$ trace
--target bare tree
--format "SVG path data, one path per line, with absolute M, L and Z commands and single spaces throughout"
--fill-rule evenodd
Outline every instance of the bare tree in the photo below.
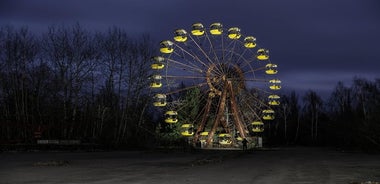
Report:
M 29 103 L 31 86 L 29 85 L 30 79 L 28 75 L 30 66 L 35 60 L 37 53 L 38 46 L 34 36 L 30 33 L 26 27 L 15 30 L 10 26 L 6 26 L 2 32 L 3 38 L 1 46 L 2 54 L 1 53 L 2 75 L 2 90 L 4 97 L 11 101 L 5 104 L 6 107 L 11 114 L 5 113 L 10 116 L 4 117 L 21 128 L 21 131 L 17 131 L 18 137 L 24 140 L 30 139 L 31 135 L 31 126 L 33 126 L 33 119 L 31 116 Z
M 132 43 L 128 54 L 126 65 L 127 70 L 123 76 L 125 88 L 127 89 L 125 96 L 125 103 L 123 111 L 124 126 L 121 130 L 120 134 L 122 138 L 131 138 L 139 136 L 139 134 L 146 133 L 146 126 L 144 126 L 144 114 L 145 116 L 147 106 L 150 101 L 148 95 L 148 79 L 150 67 L 149 63 L 150 59 L 153 54 L 152 45 L 152 41 L 148 35 L 143 35 L 138 42 Z
M 126 65 L 128 57 L 130 53 L 131 42 L 125 31 L 124 31 L 119 28 L 115 27 L 108 31 L 106 35 L 100 35 L 100 42 L 102 50 L 102 64 L 105 68 L 103 72 L 106 76 L 105 86 L 106 92 L 105 94 L 108 96 L 108 100 L 109 104 L 107 105 L 113 112 L 115 116 L 113 121 L 115 122 L 114 135 L 116 140 L 116 144 L 120 141 L 121 137 L 120 135 L 125 125 L 122 112 L 123 105 L 122 90 L 125 89 L 123 85 L 124 77 L 127 69 Z
M 38 130 L 44 129 L 43 138 L 63 139 L 80 138 L 100 139 L 104 142 L 119 144 L 137 144 L 148 137 L 152 128 L 147 110 L 151 102 L 148 77 L 150 69 L 150 58 L 153 54 L 152 40 L 147 35 L 143 35 L 137 39 L 128 37 L 125 31 L 118 28 L 112 28 L 106 33 L 94 34 L 83 29 L 80 24 L 68 27 L 62 26 L 51 26 L 41 37 L 37 37 L 29 32 L 27 28 L 15 29 L 10 26 L 0 28 L 0 108 L 1 112 L 0 138 L 8 140 L 32 140 L 32 133 L 38 126 Z
M 337 85 L 332 93 L 330 98 L 329 103 L 331 110 L 329 111 L 343 115 L 351 112 L 352 98 L 352 93 L 350 88 L 344 86 L 343 82 L 338 82 Z
M 304 108 L 306 112 L 306 114 L 310 119 L 311 127 L 310 125 L 311 131 L 311 137 L 313 141 L 317 140 L 318 136 L 318 124 L 319 116 L 322 111 L 322 107 L 323 103 L 321 98 L 319 97 L 315 91 L 309 90 L 309 92 L 308 90 L 303 98 L 305 105 L 304 103 Z
M 143 35 L 139 40 L 135 40 L 129 37 L 124 30 L 114 27 L 105 34 L 98 34 L 97 38 L 99 40 L 102 56 L 102 64 L 103 68 L 101 70 L 106 79 L 102 92 L 107 98 L 107 102 L 103 104 L 103 106 L 111 109 L 106 113 L 112 113 L 113 117 L 109 119 L 110 123 L 114 126 L 109 128 L 113 130 L 113 139 L 115 145 L 125 142 L 138 136 L 140 130 L 144 128 L 143 124 L 145 119 L 144 115 L 148 101 L 147 93 L 149 69 L 149 60 L 152 55 L 151 39 L 147 35 Z
M 368 123 L 369 119 L 371 119 L 371 116 L 375 110 L 375 104 L 373 100 L 377 98 L 376 84 L 369 81 L 365 79 L 359 78 L 354 78 L 353 82 L 352 91 L 353 89 L 354 102 L 353 100 L 354 105 L 360 114 L 363 118 L 365 122 L 363 123 Z
M 357 129 L 359 137 L 374 144 L 380 149 L 380 136 L 378 132 L 380 127 L 378 124 L 380 121 L 379 114 L 379 109 L 380 105 L 379 101 L 380 91 L 376 82 L 375 83 L 361 78 L 354 78 L 352 87 L 354 99 L 353 97 L 353 105 L 356 112 L 357 118 L 358 119 L 356 123 L 358 128 Z
M 70 29 L 63 27 L 56 27 L 54 26 L 50 27 L 48 32 L 44 37 L 44 43 L 43 45 L 45 57 L 44 58 L 52 62 L 52 70 L 56 73 L 57 85 L 61 90 L 58 96 L 61 96 L 63 109 L 62 119 L 61 123 L 62 129 L 62 136 L 68 138 L 72 136 L 76 119 L 80 97 L 80 93 L 82 89 L 83 84 L 95 66 L 96 55 L 94 54 L 94 50 L 92 46 L 93 43 L 89 33 L 84 30 L 77 24 Z
M 295 91 L 292 91 L 289 96 L 285 95 L 281 96 L 281 101 L 280 108 L 282 112 L 281 114 L 284 122 L 284 137 L 287 142 L 290 138 L 288 134 L 289 131 L 294 131 L 293 140 L 293 141 L 297 141 L 298 134 L 299 128 L 299 117 L 300 113 L 299 112 L 300 108 L 298 102 L 298 97 Z M 293 133 L 293 132 L 289 132 L 292 133 Z

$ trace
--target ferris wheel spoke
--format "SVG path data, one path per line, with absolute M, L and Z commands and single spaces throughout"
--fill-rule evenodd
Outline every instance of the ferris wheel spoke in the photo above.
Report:
M 253 70 L 252 63 L 253 63 L 257 60 L 252 59 L 254 60 L 245 60 L 240 62 L 239 65 L 239 66 L 243 68 L 248 67 L 252 70 Z
M 268 105 L 265 103 L 260 99 L 257 99 L 259 98 L 252 95 L 253 94 L 248 94 L 249 97 L 250 95 L 251 100 L 252 98 L 255 103 L 253 103 L 249 106 L 252 107 L 255 109 L 262 109 L 263 107 L 268 108 L 270 108 L 269 105 Z M 256 113 L 256 110 L 255 111 Z
M 189 69 L 193 71 L 196 71 L 200 73 L 204 72 L 201 68 L 201 67 L 194 65 L 191 66 L 190 64 L 186 64 L 175 60 L 170 58 L 167 58 L 167 61 L 176 65 L 184 67 Z
M 194 43 L 195 44 L 197 49 L 202 53 L 205 58 L 209 63 L 209 64 L 214 65 L 217 63 L 219 63 L 218 59 L 219 58 L 215 57 L 215 60 L 211 59 L 210 57 L 200 45 L 197 41 L 195 41 L 193 37 L 190 36 L 190 38 Z M 210 53 L 211 52 L 215 53 L 213 54 L 216 56 L 215 50 L 213 50 L 213 46 L 211 42 L 209 42 L 210 44 L 210 49 L 212 49 L 208 52 Z M 215 68 L 217 73 L 221 73 L 223 72 L 218 69 L 220 68 Z M 207 40 L 209 40 L 208 34 L 206 34 Z
M 193 38 L 193 37 L 190 36 L 190 38 L 194 43 L 198 49 L 203 55 L 210 64 L 215 64 L 215 62 L 210 57 L 204 50 Z M 210 48 L 212 49 L 212 45 Z M 220 72 L 222 71 L 217 71 Z
M 267 67 L 263 67 L 254 69 L 253 68 L 250 70 L 243 72 L 243 74 L 251 73 L 254 72 L 262 70 L 265 70 L 266 68 Z
M 206 106 L 208 105 L 202 107 L 202 108 L 192 122 L 194 124 L 196 122 L 198 122 L 201 117 L 203 113 L 204 112 L 208 109 L 207 108 Z M 205 101 L 206 99 L 206 98 L 203 94 L 201 98 L 200 100 L 201 100 Z
M 201 64 L 200 62 L 196 62 L 196 60 L 201 60 L 198 57 L 191 55 L 189 59 L 189 56 L 186 54 L 181 54 L 176 51 L 175 53 L 174 51 L 174 55 L 179 56 L 177 57 L 170 57 L 168 61 L 178 64 L 181 63 L 183 65 L 191 66 L 195 68 L 205 68 L 205 66 L 203 65 L 199 65 Z M 170 58 L 177 58 L 176 60 L 172 59 Z M 179 60 L 181 61 L 178 61 Z
M 189 103 L 187 104 L 185 104 L 181 106 L 178 108 L 177 107 L 177 111 L 179 111 L 193 104 Z M 195 121 L 199 119 L 200 114 L 205 107 L 203 107 L 198 114 L 194 119 L 192 123 L 193 125 Z M 205 100 L 205 96 L 204 98 L 205 95 L 201 95 L 196 97 L 200 98 L 199 99 L 199 101 L 203 101 Z
M 268 79 L 258 78 L 245 78 L 244 81 L 255 82 L 268 82 Z
M 234 53 L 238 53 L 234 50 L 236 49 L 237 40 L 233 40 L 227 47 L 227 48 L 230 52 L 230 58 L 229 59 L 232 63 L 232 60 L 235 55 Z M 231 45 L 231 49 L 230 47 Z
M 176 43 L 176 47 L 177 47 L 183 52 L 188 55 L 195 61 L 197 61 L 205 67 L 209 67 L 208 66 L 206 63 L 199 59 L 199 57 L 194 55 L 188 51 L 184 49 L 180 46 L 177 44 Z
M 251 49 L 245 48 L 243 52 L 244 53 L 240 55 L 240 58 L 239 58 L 237 63 L 243 68 L 245 68 L 247 66 L 256 65 L 253 63 L 257 62 L 257 60 L 255 56 L 257 54 Z
M 245 50 L 241 53 L 243 54 L 239 54 L 239 58 L 235 61 L 237 65 L 241 65 L 242 62 L 241 61 L 242 58 L 245 62 L 247 62 L 245 58 L 244 57 L 244 56 L 246 53 L 248 49 L 243 49 Z
M 219 72 L 220 73 L 222 74 L 226 72 L 223 66 L 223 65 L 225 62 L 225 60 L 223 56 L 224 52 L 223 54 L 223 36 L 218 35 L 216 36 L 208 34 L 205 34 L 205 36 L 209 45 L 209 51 L 208 51 L 210 55 L 214 55 L 215 60 L 214 58 L 213 62 L 214 66 L 217 66 L 214 68 L 217 68 Z M 221 43 L 221 48 L 218 48 L 215 44 L 214 42 L 219 42 Z M 220 42 L 218 39 L 218 37 L 220 37 Z
M 254 88 L 257 90 L 262 92 L 267 95 L 272 94 L 272 93 L 268 91 L 261 88 Z
M 248 102 L 247 104 L 247 101 L 244 101 L 244 104 L 249 108 L 251 112 L 254 112 L 252 113 L 254 118 L 259 119 L 260 119 L 260 116 L 258 114 L 256 109 L 252 107 L 251 106 Z
M 214 55 L 215 61 L 216 63 L 220 63 L 220 61 L 219 57 L 216 52 L 215 50 L 215 46 L 214 45 L 211 41 L 209 36 L 208 35 L 207 33 L 206 36 L 208 42 L 210 46 L 209 51 L 209 53 Z
M 271 107 L 266 103 L 256 97 L 250 93 L 248 93 L 248 95 L 261 105 L 263 107 L 268 108 L 266 109 L 271 109 Z M 271 94 L 271 93 L 265 90 L 258 88 L 253 88 L 257 91 L 264 93 L 265 95 L 266 96 L 270 94 Z M 262 98 L 264 98 L 264 95 L 261 95 L 263 96 L 259 96 Z
M 165 77 L 170 78 L 185 79 L 206 79 L 206 77 L 202 76 L 178 76 L 168 75 Z
M 252 63 L 252 60 L 247 59 L 244 57 L 244 53 L 248 50 L 246 48 L 243 52 L 243 54 L 239 55 L 239 57 L 236 62 L 237 63 L 236 65 L 240 67 L 238 68 L 243 68 L 247 70 L 248 71 L 243 71 L 243 74 L 249 73 L 249 72 L 253 74 L 254 76 L 254 74 L 253 70 L 254 71 L 256 70 L 254 66 L 254 65 L 250 64 Z
M 183 91 L 187 91 L 187 90 L 195 88 L 200 87 L 207 85 L 207 82 L 203 83 L 201 83 L 187 87 L 179 89 L 172 91 L 166 93 L 165 95 L 168 95 L 178 93 Z

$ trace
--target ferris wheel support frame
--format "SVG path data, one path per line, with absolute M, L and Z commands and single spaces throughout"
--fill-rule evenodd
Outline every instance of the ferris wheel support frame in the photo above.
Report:
M 209 116 L 209 113 L 211 108 L 212 100 L 213 96 L 209 95 L 207 101 L 204 114 L 200 123 L 194 136 L 194 145 L 197 141 L 198 142 L 200 132 L 204 129 L 206 122 Z
M 246 131 L 243 125 L 239 116 L 238 109 L 235 97 L 235 94 L 232 85 L 231 81 L 225 81 L 225 88 L 224 88 L 220 98 L 219 107 L 218 111 L 211 130 L 208 135 L 206 142 L 206 147 L 211 147 L 211 142 L 216 130 L 220 123 L 224 123 L 223 126 L 224 127 L 226 132 L 229 133 L 232 131 L 227 127 L 227 122 L 223 121 L 222 120 L 223 116 L 225 113 L 225 107 L 229 105 L 225 102 L 228 102 L 229 100 L 230 104 L 234 121 L 236 129 L 239 131 L 239 135 L 244 139 L 246 138 Z M 200 127 L 198 127 L 197 134 L 204 128 L 204 123 L 203 121 Z M 231 95 L 230 96 L 228 101 L 227 98 L 227 94 Z M 195 141 L 199 141 L 196 139 L 199 137 L 195 137 Z M 209 101 L 208 104 L 212 104 Z
M 229 88 L 231 96 L 230 100 L 231 108 L 233 115 L 234 120 L 236 127 L 238 130 L 241 137 L 241 138 L 245 139 L 246 137 L 246 132 L 243 127 L 242 122 L 240 118 L 238 109 L 236 100 L 234 91 L 232 87 L 231 81 L 228 81 L 228 85 L 227 87 Z
M 206 142 L 206 147 L 211 147 L 211 145 L 210 144 L 215 133 L 216 129 L 219 125 L 221 119 L 224 114 L 225 106 L 226 105 L 227 91 L 228 90 L 224 89 L 221 95 L 218 111 L 211 130 L 208 135 Z

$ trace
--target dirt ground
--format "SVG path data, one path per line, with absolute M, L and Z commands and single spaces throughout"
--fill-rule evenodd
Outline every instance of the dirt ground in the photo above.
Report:
M 186 184 L 219 183 L 226 183 L 273 184 L 277 183 L 286 184 L 324 184 L 328 183 L 335 184 L 352 184 L 361 183 L 372 184 L 380 180 L 380 155 L 339 151 L 323 148 L 281 148 L 264 151 L 243 152 L 239 151 L 199 151 L 190 153 L 177 151 L 170 152 L 158 151 L 101 152 L 12 152 L 0 153 L 0 184 L 17 184 L 21 183 L 34 184 L 64 184 L 77 184 L 81 183 L 100 184 L 133 183 L 139 184 L 152 183 L 163 183 L 167 184 L 176 183 Z

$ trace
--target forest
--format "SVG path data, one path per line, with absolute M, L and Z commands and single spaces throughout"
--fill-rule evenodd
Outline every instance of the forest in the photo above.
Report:
M 121 28 L 113 27 L 103 32 L 93 32 L 76 24 L 71 26 L 49 26 L 45 32 L 39 33 L 32 32 L 26 27 L 18 28 L 8 25 L 0 27 L 0 144 L 35 144 L 37 139 L 80 140 L 84 143 L 94 143 L 115 148 L 145 148 L 155 146 L 162 140 L 162 133 L 177 138 L 176 134 L 170 134 L 170 130 L 163 130 L 162 118 L 158 118 L 152 105 L 152 95 L 149 87 L 150 59 L 157 51 L 156 44 L 148 34 L 133 37 Z M 323 100 L 313 88 L 302 94 L 296 91 L 281 94 L 281 103 L 277 108 L 276 119 L 265 125 L 264 141 L 267 146 L 282 145 L 326 146 L 342 148 L 373 150 L 380 150 L 380 79 L 370 80 L 353 76 L 352 84 L 348 86 L 342 82 L 338 82 L 327 100 Z

